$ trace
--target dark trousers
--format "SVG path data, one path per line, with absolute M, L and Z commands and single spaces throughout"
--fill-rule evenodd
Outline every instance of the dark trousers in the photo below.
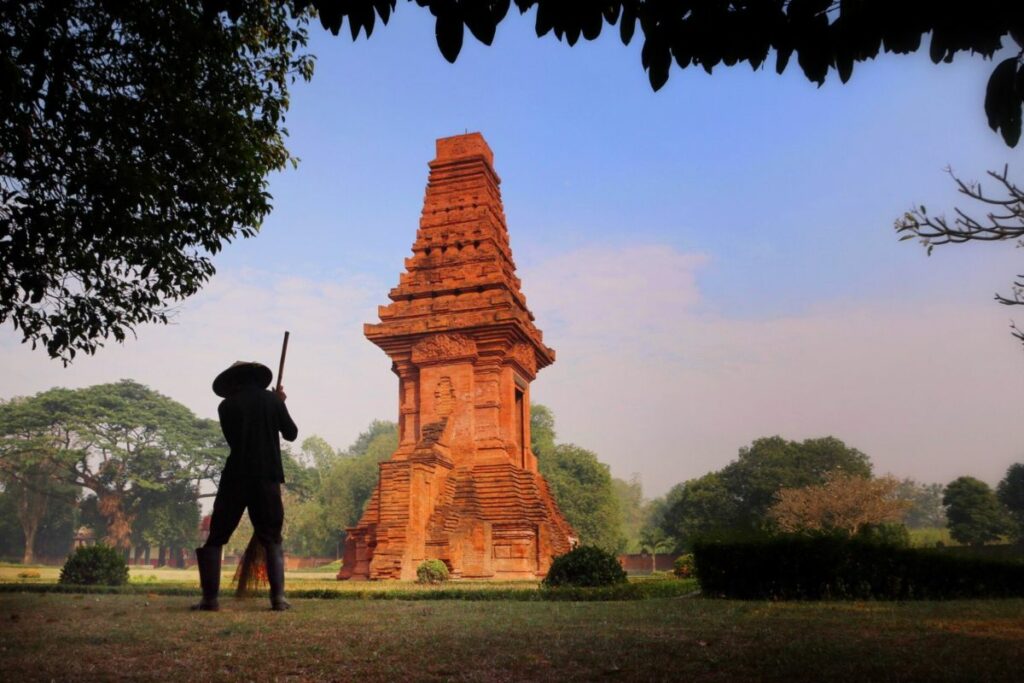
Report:
M 257 538 L 266 546 L 282 543 L 281 534 L 284 516 L 279 483 L 252 478 L 233 478 L 228 480 L 222 479 L 214 501 L 209 534 L 205 546 L 221 546 L 226 544 L 239 524 L 243 510 L 247 509 Z

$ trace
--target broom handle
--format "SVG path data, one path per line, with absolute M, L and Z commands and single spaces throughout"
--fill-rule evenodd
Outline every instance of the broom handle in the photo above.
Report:
M 277 379 L 276 390 L 280 390 L 282 386 L 283 374 L 290 333 L 289 331 L 285 331 L 284 335 Z

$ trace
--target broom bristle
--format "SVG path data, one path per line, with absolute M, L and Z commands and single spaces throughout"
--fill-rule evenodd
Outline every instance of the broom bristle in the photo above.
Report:
M 253 534 L 235 573 L 234 580 L 236 584 L 235 596 L 239 598 L 247 597 L 268 585 L 266 562 L 266 552 L 263 544 L 258 541 L 257 537 Z

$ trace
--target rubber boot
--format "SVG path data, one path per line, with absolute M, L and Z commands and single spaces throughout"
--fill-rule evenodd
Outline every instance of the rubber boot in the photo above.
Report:
M 267 545 L 266 550 L 266 564 L 268 581 L 270 586 L 270 593 L 271 609 L 275 611 L 284 611 L 291 607 L 290 603 L 285 599 L 284 588 L 284 556 L 282 543 Z
M 195 549 L 203 596 L 201 601 L 192 606 L 191 610 L 214 611 L 219 611 L 219 603 L 218 599 L 220 580 L 222 546 L 203 546 Z

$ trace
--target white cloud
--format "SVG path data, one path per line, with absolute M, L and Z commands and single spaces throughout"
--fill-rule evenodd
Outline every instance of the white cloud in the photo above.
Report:
M 556 255 L 519 273 L 546 342 L 558 351 L 558 361 L 540 374 L 532 396 L 555 411 L 560 437 L 595 450 L 619 477 L 640 471 L 647 492 L 660 494 L 677 482 L 723 466 L 756 437 L 778 433 L 792 440 L 832 434 L 870 454 L 878 471 L 944 483 L 963 473 L 994 481 L 1024 452 L 1024 426 L 1017 409 L 1024 358 L 1007 330 L 1007 311 L 984 300 L 920 305 L 892 300 L 834 304 L 798 315 L 751 321 L 713 310 L 699 290 L 700 269 L 714 267 L 708 256 L 657 246 L 590 247 Z M 68 369 L 17 343 L 9 327 L 0 340 L 1 396 L 29 394 L 57 385 L 75 387 L 132 377 L 184 403 L 201 415 L 215 418 L 217 399 L 208 388 L 215 374 L 236 359 L 256 359 L 275 367 L 283 329 L 292 332 L 285 378 L 291 408 L 303 436 L 318 433 L 340 448 L 348 445 L 373 418 L 397 419 L 397 384 L 386 356 L 362 336 L 362 324 L 375 321 L 390 284 L 358 276 L 284 276 L 254 270 L 219 274 L 203 292 L 183 305 L 173 326 L 146 326 L 136 340 L 79 359 Z
M 94 357 L 78 357 L 70 368 L 16 343 L 9 329 L 0 343 L 0 372 L 5 377 L 3 395 L 31 394 L 53 386 L 75 387 L 133 378 L 189 406 L 199 415 L 216 418 L 217 398 L 209 387 L 216 374 L 235 360 L 258 360 L 270 366 L 276 375 L 283 331 L 292 332 L 284 376 L 290 410 L 300 428 L 300 438 L 316 432 L 343 448 L 374 418 L 393 418 L 396 387 L 387 357 L 362 337 L 362 323 L 374 320 L 386 286 L 357 277 L 334 281 L 250 271 L 218 275 L 200 294 L 182 305 L 172 325 L 143 327 L 137 340 L 104 348 Z
M 556 364 L 540 373 L 532 397 L 554 409 L 560 436 L 597 451 L 619 477 L 640 471 L 647 491 L 660 494 L 676 482 L 722 467 L 755 438 L 777 433 L 794 440 L 831 434 L 870 454 L 878 471 L 944 483 L 963 473 L 994 481 L 1024 452 L 1024 426 L 1019 417 L 1019 381 L 1024 362 L 1019 346 L 1008 334 L 1006 310 L 987 302 L 911 304 L 889 300 L 835 304 L 799 315 L 755 320 L 732 318 L 725 312 L 711 312 L 701 297 L 696 276 L 708 259 L 662 246 L 632 246 L 620 248 L 589 248 L 562 255 L 521 274 L 545 341 L 559 352 Z

